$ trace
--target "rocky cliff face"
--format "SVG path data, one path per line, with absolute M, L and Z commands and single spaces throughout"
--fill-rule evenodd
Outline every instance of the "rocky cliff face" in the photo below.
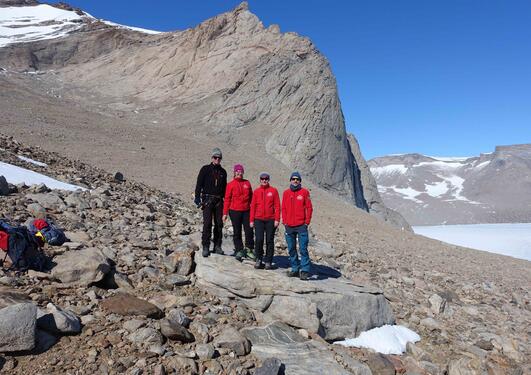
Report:
M 531 218 L 531 200 L 529 194 L 531 187 L 531 143 L 521 145 L 497 146 L 493 152 L 467 158 L 444 158 L 430 157 L 418 154 L 395 155 L 377 158 L 368 161 L 386 205 L 402 213 L 411 224 L 455 224 L 509 222 L 529 222 Z
M 379 212 L 379 216 L 391 222 L 388 209 L 373 209 L 383 205 L 376 195 L 371 195 L 371 203 L 366 202 L 363 185 L 372 182 L 369 169 L 353 169 L 361 155 L 356 143 L 348 140 L 334 77 L 326 59 L 308 39 L 292 33 L 281 33 L 276 25 L 265 28 L 258 18 L 247 9 L 245 2 L 234 10 L 208 20 L 194 28 L 179 32 L 151 35 L 107 25 L 86 15 L 82 17 L 83 27 L 63 38 L 11 45 L 0 49 L 0 64 L 8 69 L 55 70 L 62 81 L 82 90 L 96 92 L 105 96 L 108 103 L 134 107 L 140 103 L 169 113 L 177 118 L 187 118 L 188 126 L 202 136 L 211 135 L 237 147 L 244 141 L 263 147 L 267 153 L 292 169 L 297 169 L 312 182 L 352 202 L 361 209 Z M 375 190 L 374 186 L 366 186 L 365 190 Z

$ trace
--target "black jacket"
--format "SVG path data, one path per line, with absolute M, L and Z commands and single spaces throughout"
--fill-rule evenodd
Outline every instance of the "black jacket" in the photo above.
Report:
M 202 167 L 198 175 L 197 180 L 195 191 L 196 198 L 205 194 L 217 196 L 221 198 L 224 198 L 227 182 L 227 173 L 225 169 L 219 165 L 215 165 L 211 163 Z

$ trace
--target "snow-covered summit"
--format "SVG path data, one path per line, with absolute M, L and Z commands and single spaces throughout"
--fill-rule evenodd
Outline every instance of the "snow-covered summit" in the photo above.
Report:
M 32 42 L 42 40 L 59 38 L 78 30 L 86 24 L 92 22 L 102 22 L 110 26 L 121 28 L 125 28 L 143 33 L 154 34 L 160 32 L 139 28 L 126 26 L 103 20 L 99 20 L 89 14 L 70 8 L 64 8 L 43 4 L 36 5 L 4 7 L 0 8 L 0 48 L 15 43 Z

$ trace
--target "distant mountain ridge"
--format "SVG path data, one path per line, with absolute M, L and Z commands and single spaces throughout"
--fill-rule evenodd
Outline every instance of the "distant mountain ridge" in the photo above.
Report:
M 520 145 L 497 146 L 493 153 L 485 153 L 475 157 L 435 157 L 416 154 L 392 155 L 371 159 L 368 163 L 377 183 L 379 192 L 387 206 L 399 212 L 413 225 L 452 224 L 511 222 L 531 222 L 531 144 L 518 144 Z

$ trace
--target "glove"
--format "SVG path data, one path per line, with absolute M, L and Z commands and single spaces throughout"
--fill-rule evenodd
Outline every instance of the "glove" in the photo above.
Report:
M 195 196 L 194 203 L 197 207 L 200 207 L 201 203 L 201 199 L 198 195 L 196 198 Z

